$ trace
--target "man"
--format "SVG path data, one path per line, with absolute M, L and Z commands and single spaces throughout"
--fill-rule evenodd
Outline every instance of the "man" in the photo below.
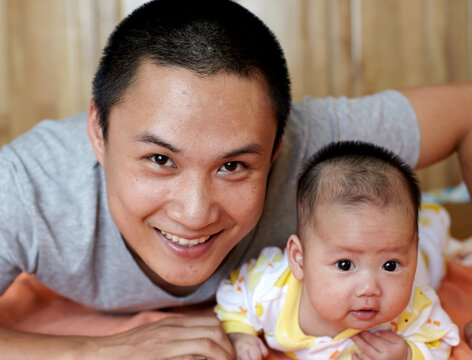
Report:
M 259 253 L 266 245 L 281 245 L 296 226 L 295 189 L 297 175 L 306 157 L 330 141 L 353 139 L 373 141 L 391 149 L 412 165 L 425 166 L 458 150 L 466 179 L 472 179 L 470 165 L 465 155 L 472 149 L 472 132 L 466 104 L 470 89 L 453 86 L 388 92 L 358 99 L 309 99 L 299 104 L 290 104 L 290 89 L 284 56 L 272 33 L 248 11 L 228 0 L 158 0 L 142 6 L 120 24 L 110 38 L 94 80 L 94 91 L 87 118 L 81 115 L 55 122 L 45 122 L 4 148 L 0 154 L 0 200 L 2 224 L 0 230 L 0 284 L 2 292 L 21 271 L 35 274 L 37 279 L 59 293 L 85 305 L 106 311 L 129 312 L 212 301 L 218 283 L 231 269 Z M 161 359 L 182 358 L 198 355 L 211 359 L 233 359 L 234 351 L 214 317 L 171 318 L 110 337 L 47 337 L 0 329 L 0 346 L 4 356 L 42 358 L 64 357 Z

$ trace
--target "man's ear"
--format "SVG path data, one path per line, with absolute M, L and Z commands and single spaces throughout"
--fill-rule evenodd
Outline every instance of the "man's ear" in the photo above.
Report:
M 87 133 L 96 157 L 99 163 L 103 166 L 103 162 L 105 149 L 105 142 L 103 136 L 103 132 L 100 123 L 97 109 L 93 100 L 91 100 L 89 106 L 87 122 Z
M 293 275 L 298 280 L 303 280 L 303 250 L 300 238 L 296 235 L 291 235 L 287 243 L 286 249 L 289 265 Z
M 278 143 L 273 145 L 276 147 L 274 147 L 272 156 L 271 161 L 273 163 L 275 161 L 279 154 L 281 149 L 282 143 L 283 142 L 282 137 L 278 140 Z

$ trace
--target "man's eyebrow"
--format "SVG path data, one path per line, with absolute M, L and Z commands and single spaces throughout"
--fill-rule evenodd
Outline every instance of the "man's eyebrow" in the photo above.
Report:
M 258 144 L 253 143 L 242 147 L 243 148 L 236 149 L 232 151 L 225 153 L 221 158 L 225 159 L 233 157 L 244 154 L 262 154 L 264 151 L 263 147 Z
M 165 141 L 158 136 L 154 134 L 145 132 L 138 134 L 135 138 L 136 141 L 141 142 L 157 145 L 166 148 L 175 153 L 179 153 L 182 151 L 173 145 Z M 230 151 L 226 153 L 222 154 L 221 158 L 225 159 L 237 156 L 243 154 L 260 154 L 264 151 L 263 147 L 255 143 L 251 143 L 240 148 Z
M 181 150 L 163 140 L 159 137 L 159 136 L 145 132 L 137 135 L 135 138 L 136 141 L 151 144 L 157 145 L 163 147 L 164 147 L 175 153 L 177 153 L 181 152 Z

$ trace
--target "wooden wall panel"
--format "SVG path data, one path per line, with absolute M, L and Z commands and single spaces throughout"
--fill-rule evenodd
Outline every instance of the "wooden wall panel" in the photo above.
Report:
M 304 80 L 299 84 L 292 84 L 297 89 L 293 93 L 294 98 L 298 100 L 302 99 L 306 94 L 316 94 L 316 96 L 323 97 L 330 95 L 330 83 L 331 71 L 329 71 L 331 50 L 329 44 L 329 35 L 328 24 L 332 24 L 329 18 L 329 2 L 322 0 L 317 1 L 307 1 L 306 8 L 304 15 L 305 21 L 304 33 L 305 49 L 305 59 L 303 63 L 303 67 L 298 70 L 300 73 L 299 78 Z M 297 72 L 297 69 L 290 69 L 292 73 Z
M 7 52 L 10 60 L 8 66 L 10 77 L 11 132 L 15 134 L 21 133 L 33 126 L 36 121 L 35 116 L 42 118 L 56 115 L 58 107 L 69 100 L 69 94 L 63 90 L 67 91 L 67 84 L 63 82 L 67 75 L 67 42 L 65 28 L 65 3 L 60 0 L 53 1 L 50 7 L 44 7 L 41 2 L 30 0 L 17 2 L 7 1 L 9 41 L 7 47 Z
M 286 54 L 292 82 L 294 100 L 300 100 L 306 94 L 316 97 L 333 96 L 358 96 L 389 88 L 400 88 L 419 85 L 472 80 L 472 0 L 236 0 L 264 20 L 279 39 Z M 87 110 L 91 89 L 91 81 L 106 40 L 116 23 L 145 0 L 0 0 L 0 144 L 6 143 L 27 130 L 43 118 L 59 118 L 75 113 Z M 452 158 L 419 173 L 425 189 L 456 184 L 461 180 L 456 159 Z
M 350 1 L 341 0 L 328 1 L 328 30 L 327 28 L 328 38 L 329 60 L 327 69 L 330 81 L 328 90 L 330 95 L 337 96 L 347 95 L 352 97 L 351 84 L 351 53 L 352 49 L 351 34 Z
M 248 7 L 269 24 L 279 38 L 287 56 L 293 82 L 293 99 L 300 100 L 306 93 L 316 97 L 327 96 L 359 96 L 390 88 L 398 88 L 455 81 L 471 81 L 472 75 L 472 2 L 468 0 L 322 0 L 306 0 L 296 5 L 304 8 L 296 26 L 303 27 L 300 38 L 287 39 L 283 36 L 285 23 L 267 18 L 266 13 L 270 7 L 279 7 L 284 0 L 258 0 L 258 7 Z M 418 172 L 423 188 L 428 190 L 439 187 L 457 185 L 461 180 L 457 158 L 453 156 L 438 164 Z M 300 53 L 293 55 L 293 42 L 297 42 L 297 48 L 301 48 Z M 251 1 L 239 1 L 245 5 Z
M 39 121 L 46 118 L 59 118 L 87 110 L 91 95 L 91 81 L 107 38 L 114 27 L 127 13 L 144 2 L 144 0 L 114 0 L 107 1 L 85 0 L 0 0 L 0 52 L 6 56 L 0 56 L 0 73 L 1 77 L 0 82 L 0 144 L 6 143 L 29 129 Z
M 10 94 L 8 85 L 9 83 L 8 64 L 8 60 L 7 56 L 2 56 L 1 54 L 7 54 L 7 31 L 6 0 L 0 0 L 0 141 L 0 145 L 10 140 L 9 133 L 10 120 L 9 117 L 9 98 Z
M 284 50 L 290 72 L 293 88 L 293 92 L 299 98 L 306 94 L 304 90 L 306 83 L 305 73 L 306 65 L 306 20 L 305 16 L 306 0 L 273 0 L 270 2 L 266 0 L 240 0 L 236 1 L 259 16 L 276 34 Z

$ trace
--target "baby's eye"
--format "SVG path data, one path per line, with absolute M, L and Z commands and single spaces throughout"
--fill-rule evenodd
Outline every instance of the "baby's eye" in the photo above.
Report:
M 242 169 L 247 167 L 245 164 L 238 161 L 229 161 L 231 162 L 226 162 L 219 170 L 223 172 L 232 173 L 230 172 L 235 172 Z
M 175 167 L 175 165 L 173 161 L 168 157 L 164 155 L 160 154 L 154 154 L 148 157 L 153 162 L 160 166 L 166 166 Z
M 398 265 L 397 261 L 391 260 L 389 261 L 388 261 L 383 265 L 383 269 L 386 271 L 392 272 L 396 270 Z
M 338 261 L 336 264 L 337 268 L 343 271 L 347 271 L 352 270 L 355 268 L 351 261 L 343 259 L 343 260 Z

